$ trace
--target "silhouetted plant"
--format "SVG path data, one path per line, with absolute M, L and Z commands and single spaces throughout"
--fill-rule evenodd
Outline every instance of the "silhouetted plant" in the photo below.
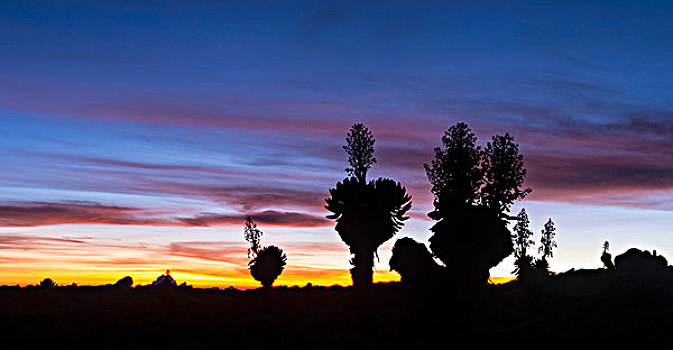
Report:
M 276 278 L 281 274 L 285 267 L 287 258 L 283 250 L 274 245 L 261 248 L 253 259 L 249 263 L 251 274 L 253 278 L 261 283 L 265 287 L 271 287 Z
M 351 168 L 347 169 L 349 177 L 336 184 L 335 188 L 329 189 L 330 197 L 325 199 L 326 204 L 325 208 L 333 213 L 326 218 L 336 220 L 335 229 L 349 249 L 353 256 L 350 262 L 354 267 L 350 270 L 354 286 L 367 286 L 372 284 L 374 260 L 378 247 L 391 238 L 401 229 L 404 221 L 409 218 L 403 215 L 411 208 L 411 196 L 406 193 L 406 189 L 400 184 L 391 179 L 383 178 L 367 182 L 366 174 L 371 165 L 376 160 L 372 157 L 374 141 L 370 131 L 361 124 L 354 124 L 346 138 L 348 146 L 343 147 L 348 152 Z
M 530 224 L 528 216 L 524 208 L 517 214 L 517 222 L 513 228 L 514 232 L 512 236 L 514 243 L 515 268 L 514 273 L 519 276 L 528 272 L 532 269 L 533 259 L 527 252 L 528 247 L 532 246 L 535 242 L 530 237 L 534 234 L 529 228 L 529 224 Z
M 347 145 L 341 147 L 347 152 L 350 167 L 346 168 L 345 170 L 350 177 L 354 177 L 361 182 L 366 182 L 366 174 L 373 164 L 376 163 L 376 159 L 373 155 L 374 150 L 373 146 L 375 142 L 373 135 L 362 123 L 356 123 L 351 128 L 347 134 L 346 141 Z
M 271 287 L 276 279 L 282 272 L 286 264 L 287 258 L 283 250 L 275 246 L 271 246 L 261 247 L 260 243 L 263 232 L 257 228 L 251 217 L 247 215 L 244 228 L 244 237 L 250 244 L 248 251 L 248 258 L 252 257 L 248 264 L 252 277 L 261 283 L 263 287 L 267 288 Z
M 537 270 L 547 274 L 549 273 L 549 266 L 547 258 L 553 257 L 553 248 L 556 248 L 557 246 L 555 239 L 556 230 L 553 222 L 551 217 L 544 226 L 544 228 L 541 233 L 541 245 L 538 249 L 538 253 L 542 253 L 541 258 L 536 261 L 535 267 Z
M 485 150 L 482 162 L 482 168 L 485 176 L 484 185 L 481 191 L 481 201 L 493 209 L 503 214 L 509 211 L 509 208 L 515 200 L 522 199 L 528 194 L 533 191 L 529 188 L 521 189 L 526 175 L 526 170 L 523 166 L 523 156 L 519 154 L 518 145 L 514 142 L 514 138 L 507 133 L 504 136 L 498 135 L 492 137 L 492 142 L 488 142 Z
M 461 204 L 473 204 L 478 198 L 478 193 L 483 181 L 483 172 L 480 167 L 482 154 L 479 146 L 475 145 L 477 138 L 465 123 L 458 123 L 447 130 L 442 138 L 442 147 L 434 147 L 434 158 L 430 165 L 424 163 L 424 167 L 427 176 L 432 185 L 432 191 L 436 199 L 441 197 L 445 202 Z
M 434 148 L 434 158 L 430 165 L 424 163 L 424 168 L 427 176 L 432 185 L 432 191 L 436 198 L 442 197 L 443 201 L 453 205 L 468 204 L 485 204 L 495 211 L 504 215 L 514 201 L 522 199 L 533 191 L 529 188 L 520 188 L 523 184 L 526 174 L 523 161 L 523 156 L 519 154 L 518 144 L 514 143 L 514 138 L 507 133 L 503 136 L 495 135 L 483 151 L 476 144 L 477 138 L 467 124 L 460 122 L 448 129 L 442 137 L 442 147 Z
M 424 165 L 434 196 L 434 210 L 427 215 L 431 218 L 438 221 L 431 229 L 434 234 L 430 239 L 430 247 L 433 253 L 437 257 L 456 275 L 461 275 L 464 282 L 473 286 L 487 281 L 489 275 L 487 271 L 513 252 L 513 243 L 504 218 L 511 219 L 506 213 L 513 201 L 524 198 L 532 190 L 521 189 L 526 173 L 523 167 L 523 158 L 518 153 L 518 147 L 511 136 L 494 136 L 484 152 L 476 144 L 477 138 L 466 123 L 457 123 L 446 131 L 442 139 L 442 147 L 435 148 L 435 157 L 431 164 Z
M 448 273 L 454 275 L 456 282 L 466 287 L 473 288 L 488 281 L 490 268 L 494 267 L 513 252 L 513 246 L 510 233 L 504 220 L 494 211 L 484 205 L 462 205 L 453 209 L 452 211 L 438 210 L 429 214 L 431 218 L 439 221 L 430 228 L 434 235 L 430 238 L 430 248 L 435 256 L 441 260 L 449 270 Z
M 257 225 L 253 221 L 250 216 L 247 216 L 245 221 L 244 234 L 245 239 L 249 242 L 250 246 L 248 249 L 248 258 L 257 254 L 260 248 L 260 243 L 263 232 L 257 228 Z
M 58 285 L 50 278 L 44 278 L 39 284 L 40 287 L 45 288 L 50 288 L 55 287 Z
M 612 258 L 610 253 L 608 253 L 609 247 L 609 242 L 605 241 L 603 245 L 603 251 L 600 259 L 606 269 L 614 269 L 614 265 L 612 261 Z

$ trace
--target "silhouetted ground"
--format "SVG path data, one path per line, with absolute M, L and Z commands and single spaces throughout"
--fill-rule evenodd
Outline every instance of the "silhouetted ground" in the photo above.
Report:
M 0 326 L 3 348 L 56 347 L 122 348 L 126 349 L 171 348 L 295 348 L 333 349 L 340 348 L 445 348 L 468 345 L 495 346 L 504 342 L 518 344 L 525 348 L 544 347 L 561 344 L 615 344 L 623 341 L 656 344 L 673 339 L 673 272 L 632 273 L 598 270 L 580 270 L 566 273 L 524 285 L 514 282 L 503 285 L 487 285 L 468 320 L 456 320 L 449 308 L 429 308 L 426 313 L 407 312 L 405 291 L 399 283 L 377 284 L 369 297 L 358 294 L 350 288 L 275 288 L 270 291 L 215 291 L 179 287 L 127 288 L 80 287 L 32 288 L 0 287 Z M 440 300 L 428 300 L 427 305 L 436 305 Z

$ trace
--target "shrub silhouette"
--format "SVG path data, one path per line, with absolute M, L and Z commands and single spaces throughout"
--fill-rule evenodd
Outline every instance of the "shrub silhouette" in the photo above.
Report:
M 261 283 L 263 287 L 271 287 L 276 278 L 281 274 L 285 267 L 287 258 L 283 250 L 274 245 L 261 248 L 253 259 L 249 262 L 249 266 L 252 277 Z
M 247 215 L 244 228 L 244 237 L 250 244 L 248 251 L 248 258 L 252 257 L 248 264 L 252 277 L 261 283 L 264 288 L 270 288 L 275 280 L 282 272 L 286 264 L 287 258 L 284 252 L 276 246 L 261 247 L 261 241 L 262 231 L 258 229 L 250 216 Z
M 57 284 L 50 278 L 44 278 L 39 284 L 40 287 L 45 288 L 52 288 L 57 286 Z
M 517 277 L 517 279 L 524 279 L 526 275 L 530 275 L 530 273 L 534 270 L 535 266 L 535 260 L 532 256 L 528 255 L 516 256 L 514 262 L 515 268 L 513 272 Z
M 347 145 L 343 147 L 348 153 L 351 167 L 346 169 L 350 176 L 329 190 L 331 196 L 325 199 L 327 210 L 333 213 L 326 218 L 336 220 L 335 229 L 349 249 L 353 257 L 350 262 L 354 266 L 351 270 L 351 275 L 354 287 L 372 285 L 374 259 L 378 247 L 391 238 L 401 229 L 404 221 L 409 218 L 403 215 L 411 208 L 411 197 L 403 186 L 391 179 L 383 178 L 367 182 L 366 173 L 376 159 L 372 157 L 374 140 L 368 129 L 361 124 L 354 124 L 347 136 Z
M 612 261 L 612 257 L 610 253 L 608 253 L 609 247 L 609 242 L 605 241 L 603 245 L 603 252 L 600 259 L 606 269 L 614 269 L 615 267 Z

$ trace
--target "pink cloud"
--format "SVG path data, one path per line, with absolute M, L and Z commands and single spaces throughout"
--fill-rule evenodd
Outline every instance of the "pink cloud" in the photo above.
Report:
M 257 223 L 273 226 L 304 227 L 316 227 L 329 225 L 328 221 L 322 217 L 304 213 L 294 212 L 285 212 L 269 210 L 257 212 L 224 214 L 205 213 L 187 217 L 163 217 L 155 216 L 156 212 L 141 208 L 106 205 L 90 202 L 70 202 L 56 203 L 36 202 L 0 204 L 0 227 L 37 226 L 68 224 L 94 224 L 127 225 L 180 226 L 241 225 L 247 215 L 252 216 Z

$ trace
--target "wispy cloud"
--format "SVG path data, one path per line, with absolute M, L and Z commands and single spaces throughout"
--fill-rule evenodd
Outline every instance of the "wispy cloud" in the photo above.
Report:
M 233 213 L 229 214 L 203 213 L 192 216 L 158 215 L 164 213 L 158 213 L 151 210 L 141 208 L 106 205 L 90 202 L 68 202 L 60 203 L 31 202 L 27 203 L 6 203 L 0 206 L 0 227 L 24 227 L 69 224 L 141 225 L 162 226 L 200 226 L 223 225 L 240 225 L 249 214 L 258 223 L 273 226 L 306 227 L 314 227 L 325 226 L 330 223 L 322 217 L 304 213 L 267 210 L 259 212 Z

